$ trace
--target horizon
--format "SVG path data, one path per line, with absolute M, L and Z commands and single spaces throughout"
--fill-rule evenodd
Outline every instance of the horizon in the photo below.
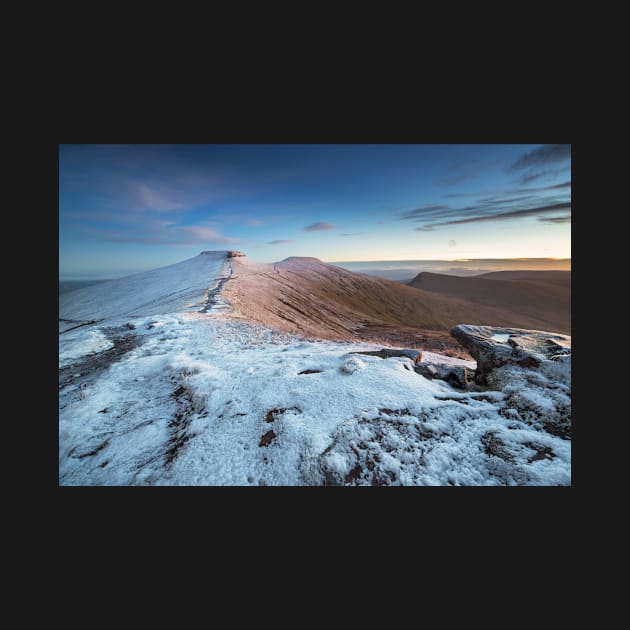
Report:
M 201 250 L 241 250 L 257 262 L 274 262 L 293 256 L 315 257 L 327 263 L 431 262 L 571 260 L 571 145 L 59 145 L 59 279 L 117 278 L 193 258 Z
M 414 268 L 408 264 L 415 262 L 421 272 L 431 270 L 419 268 L 428 264 L 441 269 L 436 273 L 443 273 L 447 275 L 473 275 L 490 271 L 499 271 L 503 270 L 518 271 L 571 270 L 572 258 L 489 258 L 467 259 L 406 259 L 329 261 L 316 257 L 327 264 L 339 266 L 350 265 L 347 269 L 351 271 L 361 271 L 361 269 L 354 269 L 350 266 L 373 265 L 369 270 L 384 271 L 388 269 L 401 270 Z M 78 282 L 92 280 L 112 280 L 154 269 L 154 268 L 110 275 L 59 274 L 59 282 Z M 450 263 L 466 263 L 467 267 L 450 268 L 459 271 L 461 273 L 448 273 L 448 268 L 441 268 Z M 282 260 L 264 261 L 264 264 L 274 264 Z M 292 254 L 284 258 L 299 257 Z M 520 262 L 529 265 L 519 267 Z M 189 258 L 195 257 L 202 252 L 198 252 Z M 167 264 L 175 264 L 183 260 Z M 375 274 L 385 277 L 389 275 Z M 213 250 L 217 251 L 230 251 L 228 250 Z M 382 266 L 389 263 L 388 267 Z

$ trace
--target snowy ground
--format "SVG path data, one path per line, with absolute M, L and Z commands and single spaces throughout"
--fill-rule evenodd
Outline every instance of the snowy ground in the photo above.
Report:
M 354 351 L 380 348 L 372 344 L 305 340 L 232 318 L 218 294 L 211 296 L 192 275 L 185 300 L 163 290 L 164 300 L 147 300 L 148 286 L 141 297 L 134 294 L 143 283 L 136 282 L 125 301 L 118 292 L 116 309 L 109 302 L 106 321 L 82 326 L 60 334 L 59 482 L 65 485 L 570 485 L 571 442 L 547 431 L 519 401 L 524 399 L 529 407 L 566 404 L 568 388 L 557 390 L 555 400 L 545 396 L 549 374 L 530 379 L 525 372 L 506 372 L 503 391 L 459 392 L 442 381 L 426 379 L 414 371 L 411 359 L 353 355 Z M 203 268 L 207 290 L 229 275 L 225 260 L 218 258 Z M 78 295 L 82 318 L 100 319 L 98 309 Z M 425 352 L 424 360 L 469 366 L 473 363 Z M 66 317 L 83 322 L 71 308 Z
M 254 325 L 201 314 L 185 314 L 135 320 L 136 329 L 126 334 L 140 336 L 141 344 L 111 365 L 91 383 L 82 388 L 80 378 L 60 391 L 60 483 L 71 485 L 185 484 L 218 485 L 300 485 L 328 483 L 430 485 L 570 484 L 570 443 L 525 423 L 502 405 L 505 395 L 497 392 L 459 393 L 442 381 L 430 381 L 412 371 L 411 359 L 348 355 L 349 351 L 378 348 L 372 345 L 298 340 Z M 553 453 L 553 457 L 536 457 L 541 453 Z M 458 361 L 445 356 L 445 363 Z

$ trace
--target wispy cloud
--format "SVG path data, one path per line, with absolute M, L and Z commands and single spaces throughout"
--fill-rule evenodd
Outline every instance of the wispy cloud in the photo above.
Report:
M 501 164 L 501 160 L 494 160 L 484 163 L 477 163 L 471 160 L 454 162 L 446 171 L 438 181 L 438 183 L 448 186 L 454 186 L 460 184 L 494 168 Z
M 571 188 L 571 180 L 566 181 L 558 184 L 544 186 L 530 187 L 525 188 L 521 187 L 489 191 L 450 193 L 442 195 L 443 198 L 455 199 L 456 198 L 466 198 L 484 196 L 513 195 L 520 195 L 538 193 L 555 190 L 559 190 L 567 188 Z M 562 171 L 568 170 L 563 168 Z
M 516 173 L 524 171 L 517 181 L 524 185 L 542 179 L 556 177 L 570 170 L 570 165 L 562 167 L 554 166 L 560 163 L 571 160 L 571 144 L 549 144 L 523 154 L 514 162 L 508 168 L 508 172 Z
M 522 176 L 518 180 L 518 182 L 525 185 L 537 180 L 547 178 L 551 178 L 556 177 L 570 171 L 570 166 L 561 168 L 549 169 L 538 171 L 531 172 Z
M 351 237 L 353 236 L 365 234 L 365 232 L 358 232 L 356 233 L 344 233 L 340 234 L 340 236 L 345 237 Z
M 562 224 L 571 223 L 571 214 L 557 217 L 541 217 L 537 220 L 547 223 L 552 224 Z
M 171 222 L 151 222 L 143 225 L 141 229 L 130 231 L 124 231 L 110 230 L 97 233 L 102 240 L 121 243 L 131 243 L 174 246 L 207 244 L 212 245 L 230 245 L 238 242 L 239 240 L 225 236 L 213 228 L 202 226 L 194 226 L 176 225 Z
M 571 209 L 571 202 L 563 195 L 548 196 L 544 198 L 534 195 L 516 195 L 484 198 L 475 203 L 461 207 L 454 207 L 446 205 L 428 205 L 398 213 L 400 220 L 406 220 L 423 224 L 413 228 L 417 231 L 431 231 L 438 227 L 483 222 L 498 221 L 557 213 Z
M 295 242 L 293 240 L 277 239 L 266 243 L 269 245 L 287 244 Z
M 420 218 L 426 218 L 426 216 L 439 212 L 447 211 L 451 209 L 451 206 L 440 204 L 436 204 L 432 205 L 427 205 L 405 211 L 398 212 L 399 219 L 404 220 L 414 220 Z
M 161 191 L 143 182 L 131 182 L 130 185 L 132 193 L 138 201 L 141 208 L 144 209 L 153 210 L 161 212 L 165 211 L 182 210 L 185 206 L 177 196 L 173 191 Z
M 538 166 L 560 162 L 570 159 L 571 155 L 571 144 L 549 144 L 528 152 L 519 157 L 509 168 L 510 171 L 516 171 Z
M 436 223 L 428 227 L 433 227 L 474 223 L 492 221 L 498 221 L 540 215 L 546 213 L 557 212 L 563 210 L 571 209 L 571 202 L 553 204 L 531 208 L 498 213 L 484 216 L 476 216 L 460 219 L 447 221 Z
M 309 232 L 321 231 L 334 229 L 334 225 L 327 222 L 318 222 L 308 226 L 304 228 L 304 231 Z

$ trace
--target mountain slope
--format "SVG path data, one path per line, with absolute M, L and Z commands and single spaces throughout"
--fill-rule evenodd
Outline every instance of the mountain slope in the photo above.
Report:
M 116 317 L 124 317 L 161 314 L 203 308 L 208 296 L 208 291 L 213 289 L 220 278 L 229 272 L 229 253 L 225 251 L 206 251 L 193 258 L 171 265 L 82 288 L 60 296 L 59 309 L 59 318 L 67 320 L 101 320 Z
M 448 347 L 455 347 L 448 333 L 451 327 L 462 322 L 491 322 L 495 325 L 536 328 L 541 320 L 505 310 L 501 304 L 485 304 L 455 295 L 441 294 L 408 286 L 386 279 L 348 271 L 322 262 L 314 258 L 292 257 L 272 265 L 256 263 L 246 258 L 234 261 L 234 274 L 223 294 L 232 307 L 244 317 L 272 327 L 327 339 L 371 339 L 386 337 L 398 343 L 408 344 L 422 336 L 424 345 L 438 338 Z M 487 281 L 488 288 L 496 287 L 498 283 Z
M 495 310 L 495 317 L 493 325 L 509 326 L 552 331 L 570 334 L 571 328 L 571 301 L 570 272 L 552 272 L 547 276 L 547 272 L 496 272 L 479 276 L 462 277 L 424 272 L 419 274 L 408 284 L 418 290 L 431 293 L 436 297 L 464 299 L 471 304 L 471 312 L 476 314 L 477 306 L 489 307 Z M 483 321 L 478 316 L 475 321 Z

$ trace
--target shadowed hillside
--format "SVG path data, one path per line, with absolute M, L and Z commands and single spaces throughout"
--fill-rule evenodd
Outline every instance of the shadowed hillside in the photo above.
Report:
M 571 334 L 571 271 L 505 271 L 466 277 L 462 277 L 424 272 L 419 274 L 409 285 L 425 292 L 429 292 L 437 297 L 464 299 L 472 304 L 472 313 L 479 306 L 494 308 L 497 312 L 496 325 L 504 325 L 508 321 L 519 321 L 514 326 Z

